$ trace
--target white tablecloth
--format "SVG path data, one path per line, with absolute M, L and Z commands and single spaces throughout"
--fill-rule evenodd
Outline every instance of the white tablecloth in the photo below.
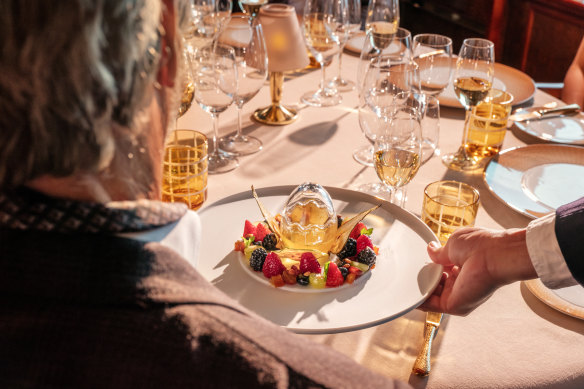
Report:
M 445 316 L 434 343 L 431 375 L 426 379 L 409 374 L 421 345 L 425 314 L 415 310 L 396 320 L 376 327 L 346 333 L 326 335 L 304 335 L 334 348 L 350 356 L 360 363 L 379 373 L 406 381 L 418 388 L 526 388 L 541 387 L 584 388 L 584 321 L 569 317 L 548 307 L 531 294 L 524 285 L 517 283 L 502 288 L 488 301 L 467 317 Z M 260 125 L 251 121 L 250 116 L 254 110 L 270 103 L 268 84 L 243 108 L 244 132 L 262 139 L 264 149 L 257 154 L 240 158 L 240 168 L 226 174 L 209 176 L 208 204 L 229 195 L 248 190 L 250 186 L 296 185 L 308 180 L 329 186 L 349 188 L 378 180 L 373 168 L 365 167 L 352 160 L 353 149 L 368 143 L 359 127 L 356 109 L 358 99 L 356 91 L 344 93 L 341 105 L 329 108 L 304 107 L 298 103 L 301 95 L 308 90 L 314 90 L 320 79 L 320 70 L 288 76 L 284 85 L 283 103 L 300 107 L 299 120 L 284 127 Z M 435 156 L 421 168 L 408 187 L 407 209 L 419 216 L 424 185 L 442 179 L 453 179 L 470 183 L 480 191 L 482 201 L 475 225 L 492 228 L 525 227 L 530 220 L 507 207 L 491 194 L 483 182 L 481 173 L 458 173 L 447 170 Z M 458 109 L 442 108 L 440 147 L 444 152 L 455 151 L 461 141 L 464 112 Z M 199 130 L 212 137 L 211 118 L 195 104 L 179 121 L 178 127 Z M 236 129 L 236 110 L 233 106 L 220 116 L 220 136 L 230 133 Z M 343 77 L 355 79 L 358 58 L 345 55 L 343 59 Z M 509 131 L 505 139 L 504 148 L 521 146 L 534 141 Z M 534 102 L 539 105 L 555 99 L 538 90 Z M 336 69 L 335 63 L 326 70 L 331 77 Z

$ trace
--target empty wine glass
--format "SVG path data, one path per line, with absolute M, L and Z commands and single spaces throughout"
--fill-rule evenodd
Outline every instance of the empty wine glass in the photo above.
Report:
M 247 155 L 259 151 L 262 147 L 261 141 L 254 137 L 243 135 L 241 112 L 243 105 L 255 96 L 264 84 L 267 77 L 268 65 L 266 46 L 261 25 L 256 21 L 252 21 L 248 16 L 233 16 L 228 25 L 224 28 L 219 37 L 219 43 L 233 47 L 236 58 L 237 72 L 237 87 L 234 102 L 237 107 L 238 117 L 237 134 L 219 140 L 219 148 L 230 153 L 240 155 Z
M 343 16 L 346 7 L 344 1 L 337 6 L 333 6 L 334 1 L 324 0 L 306 0 L 303 19 L 303 34 L 306 45 L 315 59 L 320 63 L 322 72 L 322 78 L 320 87 L 317 91 L 304 94 L 300 99 L 305 103 L 309 105 L 318 107 L 333 106 L 339 104 L 342 100 L 336 89 L 330 87 L 326 84 L 325 63 L 333 57 L 340 49 L 340 38 L 339 31 L 342 31 L 343 27 L 347 20 Z
M 185 37 L 193 47 L 200 48 L 211 44 L 218 34 L 221 29 L 228 21 L 231 15 L 232 4 L 232 0 L 190 0 L 191 4 L 192 20 L 192 27 L 190 32 Z
M 436 34 L 420 34 L 413 37 L 413 57 L 419 68 L 422 92 L 427 95 L 439 95 L 449 85 L 452 71 L 452 40 L 448 37 Z
M 348 40 L 352 38 L 359 30 L 361 25 L 361 0 L 333 0 L 333 6 L 338 7 L 342 7 L 344 2 L 346 2 L 346 10 L 344 13 L 344 17 L 346 18 L 346 22 L 339 27 L 343 30 L 339 31 L 340 41 L 340 48 L 337 55 L 338 61 L 338 75 L 328 82 L 328 86 L 340 92 L 345 92 L 353 90 L 356 84 L 352 81 L 343 79 L 341 74 L 342 64 L 342 55 L 344 47 Z
M 406 196 L 405 187 L 417 173 L 421 163 L 421 151 L 422 139 L 420 117 L 419 111 L 410 106 L 394 104 L 388 116 L 382 117 L 386 124 L 375 142 L 374 148 L 375 152 L 374 164 L 377 175 L 386 188 L 388 194 L 387 200 L 400 206 L 405 206 Z M 398 188 L 402 191 L 399 199 L 395 195 Z
M 236 157 L 220 150 L 217 143 L 219 127 L 219 114 L 227 109 L 232 102 L 236 92 L 237 76 L 237 69 L 235 55 L 233 48 L 225 45 L 215 44 L 194 50 L 193 72 L 195 84 L 195 99 L 202 109 L 209 113 L 212 117 L 214 130 L 211 144 L 209 145 L 208 158 L 208 173 L 224 173 L 234 169 L 239 165 Z
M 444 155 L 442 159 L 444 164 L 449 168 L 458 171 L 469 170 L 473 170 L 481 166 L 479 159 L 471 158 L 466 151 L 466 140 L 470 114 L 472 108 L 485 99 L 492 85 L 494 78 L 494 44 L 489 40 L 478 38 L 469 38 L 464 40 L 457 59 L 454 77 L 454 89 L 458 99 L 464 107 L 466 111 L 466 115 L 463 133 L 462 144 L 456 153 Z

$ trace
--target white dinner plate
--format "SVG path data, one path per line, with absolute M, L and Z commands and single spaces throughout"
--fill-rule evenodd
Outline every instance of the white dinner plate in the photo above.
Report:
M 197 268 L 203 276 L 218 288 L 244 306 L 277 324 L 299 333 L 333 333 L 365 328 L 397 318 L 418 306 L 429 296 L 441 278 L 442 266 L 431 263 L 427 255 L 426 248 L 428 242 L 438 240 L 431 230 L 416 216 L 396 206 L 369 195 L 344 189 L 326 187 L 332 198 L 336 212 L 344 217 L 354 215 L 381 203 L 381 207 L 365 218 L 364 223 L 369 227 L 374 227 L 373 240 L 380 249 L 375 268 L 352 285 L 323 293 L 297 293 L 258 282 L 239 265 L 240 253 L 233 251 L 234 242 L 241 237 L 245 220 L 257 221 L 263 218 L 250 191 L 233 195 L 205 207 L 199 212 L 203 228 L 203 238 L 199 262 Z M 264 205 L 274 214 L 282 210 L 294 186 L 279 186 L 256 190 Z
M 580 285 L 564 288 L 552 290 L 547 288 L 539 279 L 535 279 L 524 282 L 531 292 L 542 301 L 549 306 L 561 312 L 576 318 L 584 319 L 584 288 Z
M 484 173 L 484 180 L 493 194 L 513 209 L 529 217 L 538 218 L 554 211 L 560 206 L 576 200 L 584 196 L 584 149 L 579 147 L 560 145 L 545 145 L 541 144 L 505 150 L 489 162 Z
M 566 116 L 558 117 L 514 123 L 519 130 L 544 141 L 556 143 L 578 145 L 584 145 L 584 115 L 580 114 L 572 116 Z
M 495 63 L 495 78 L 493 83 L 493 87 L 499 89 L 507 91 L 514 96 L 513 105 L 519 105 L 531 99 L 535 93 L 536 89 L 533 79 L 523 72 L 519 70 L 499 63 Z M 449 85 L 438 97 L 440 105 L 455 108 L 463 108 L 456 96 L 451 82 Z M 363 31 L 348 41 L 345 48 L 349 53 L 359 56 L 365 41 L 365 34 Z M 457 58 L 453 58 L 454 64 Z M 455 67 L 453 63 L 453 72 Z

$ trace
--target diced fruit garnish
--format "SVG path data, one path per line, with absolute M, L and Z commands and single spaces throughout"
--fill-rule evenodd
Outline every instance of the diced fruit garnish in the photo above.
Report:
M 310 273 L 309 279 L 309 283 L 312 287 L 317 288 L 323 288 L 326 286 L 326 282 L 324 277 L 322 274 Z
M 299 269 L 302 274 L 307 272 L 314 273 L 321 273 L 321 267 L 319 263 L 313 254 L 309 252 L 304 252 L 301 257 Z
M 328 271 L 326 277 L 326 286 L 331 287 L 337 287 L 343 284 L 344 280 L 342 273 L 334 262 L 329 262 Z
M 250 236 L 250 235 L 254 235 L 255 236 L 256 231 L 256 227 L 253 223 L 248 220 L 245 220 L 245 224 L 243 233 L 243 237 L 246 238 Z
M 365 247 L 357 256 L 357 261 L 363 264 L 370 266 L 376 263 L 376 255 L 372 248 L 370 247 Z
M 286 269 L 282 274 L 282 278 L 285 283 L 288 284 L 293 285 L 291 284 L 296 284 L 297 280 L 297 273 L 295 274 L 293 270 L 289 269 Z
M 345 278 L 346 278 L 349 273 L 348 269 L 348 265 L 347 267 L 339 267 L 339 271 L 340 271 L 344 279 Z
M 352 261 L 351 264 L 352 267 L 355 267 L 362 271 L 363 273 L 369 270 L 369 266 L 366 264 L 355 261 Z
M 276 250 L 276 246 L 278 242 L 277 239 L 276 235 L 274 233 L 270 233 L 266 235 L 265 236 L 262 241 L 262 246 L 267 250 Z
M 270 278 L 277 275 L 281 275 L 286 268 L 282 263 L 278 255 L 274 252 L 270 252 L 267 256 L 264 262 L 262 270 L 265 277 Z
M 349 276 L 348 274 L 347 278 L 352 274 L 356 276 L 363 274 L 363 271 L 359 269 L 360 268 L 354 266 L 350 266 L 348 270 L 349 272 Z
M 258 271 L 262 271 L 265 260 L 268 254 L 266 250 L 261 247 L 257 247 L 252 253 L 250 259 L 250 265 L 253 270 Z
M 234 251 L 239 251 L 243 253 L 245 248 L 246 247 L 244 242 L 241 240 L 239 240 L 235 242 L 234 247 Z
M 247 260 L 250 260 L 251 256 L 251 254 L 258 248 L 262 246 L 254 245 L 249 245 L 251 246 L 247 246 L 244 250 L 244 254 Z
M 376 255 L 379 255 L 379 248 L 378 246 L 374 246 L 373 249 Z
M 270 283 L 271 283 L 276 287 L 281 287 L 285 285 L 283 278 L 281 275 L 276 275 L 271 277 L 270 278 Z
M 356 274 L 353 273 L 349 273 L 346 278 L 345 282 L 352 284 L 356 278 Z
M 342 259 L 354 256 L 357 254 L 357 242 L 356 240 L 352 238 L 348 238 L 347 242 L 343 248 L 337 255 L 340 259 Z
M 373 245 L 370 239 L 367 235 L 360 235 L 356 242 L 356 253 L 358 254 L 364 249 L 369 246 L 372 250 L 373 249 Z
M 365 223 L 359 222 L 353 229 L 350 234 L 350 238 L 357 240 L 357 239 L 361 234 L 361 230 L 366 229 Z
M 256 230 L 254 235 L 256 241 L 262 242 L 265 236 L 271 233 L 271 232 L 266 226 L 264 223 L 258 223 L 256 227 Z

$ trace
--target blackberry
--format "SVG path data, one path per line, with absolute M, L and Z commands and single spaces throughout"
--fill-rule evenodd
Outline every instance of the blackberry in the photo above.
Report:
M 343 220 L 341 216 L 339 215 L 337 215 L 337 228 L 340 228 L 342 224 Z
M 348 258 L 353 256 L 356 255 L 356 248 L 357 244 L 355 239 L 351 238 L 349 238 L 346 243 L 342 250 L 336 256 L 340 259 Z
M 369 247 L 367 245 L 367 247 L 360 251 L 357 257 L 357 261 L 361 263 L 363 263 L 369 266 L 371 266 L 375 263 L 376 259 L 376 255 L 374 251 Z
M 264 248 L 260 247 L 259 247 L 252 252 L 250 259 L 250 265 L 253 270 L 258 271 L 262 271 L 263 265 L 265 260 L 267 256 L 267 252 Z
M 309 276 L 306 276 L 302 274 L 298 274 L 297 277 L 297 282 L 299 285 L 306 286 L 309 284 Z
M 262 242 L 262 246 L 267 250 L 275 250 L 276 248 L 277 243 L 278 243 L 276 235 L 273 233 L 268 233 L 264 238 Z
M 339 267 L 339 269 L 344 279 L 346 279 L 347 275 L 349 274 L 349 270 L 347 268 L 343 267 Z

